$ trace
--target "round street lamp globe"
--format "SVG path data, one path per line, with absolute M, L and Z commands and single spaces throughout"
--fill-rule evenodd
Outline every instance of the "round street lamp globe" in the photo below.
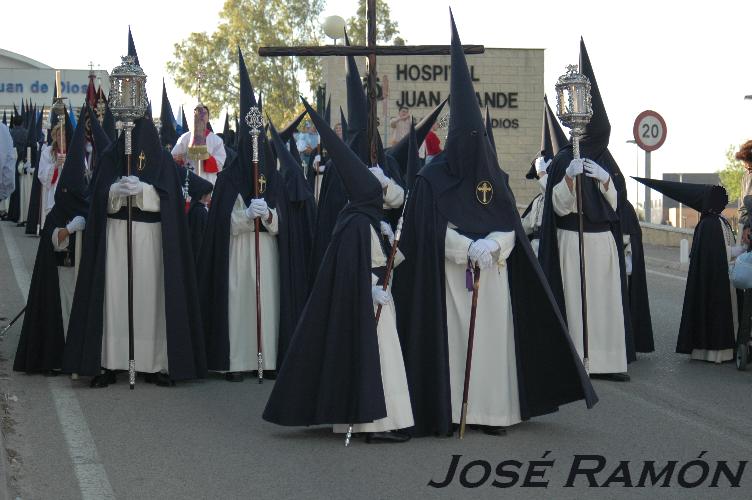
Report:
M 326 35 L 336 41 L 337 39 L 344 38 L 345 21 L 342 17 L 334 15 L 335 16 L 330 16 L 324 19 L 322 27 Z

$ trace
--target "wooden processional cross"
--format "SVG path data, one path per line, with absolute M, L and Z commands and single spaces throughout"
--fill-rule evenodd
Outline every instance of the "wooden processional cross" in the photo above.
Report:
M 303 56 L 367 56 L 367 84 L 369 104 L 368 123 L 367 131 L 370 147 L 371 164 L 375 166 L 377 155 L 377 91 L 376 82 L 377 78 L 376 63 L 377 55 L 385 56 L 408 55 L 449 55 L 451 46 L 437 45 L 395 46 L 377 46 L 376 41 L 376 0 L 367 0 L 366 12 L 367 24 L 367 46 L 330 46 L 316 47 L 308 46 L 286 47 L 260 47 L 258 52 L 260 57 Z M 466 54 L 480 54 L 484 52 L 484 45 L 466 45 L 462 47 Z

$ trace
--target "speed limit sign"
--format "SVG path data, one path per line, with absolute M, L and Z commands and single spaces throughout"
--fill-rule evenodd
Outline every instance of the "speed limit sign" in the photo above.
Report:
M 640 148 L 647 152 L 653 151 L 662 146 L 666 139 L 666 134 L 667 130 L 665 120 L 656 111 L 648 110 L 639 114 L 635 120 L 633 130 L 634 139 Z

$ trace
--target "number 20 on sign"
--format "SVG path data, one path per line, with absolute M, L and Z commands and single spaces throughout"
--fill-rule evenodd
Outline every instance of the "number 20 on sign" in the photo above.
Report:
M 640 148 L 647 152 L 653 151 L 662 146 L 666 139 L 666 135 L 667 129 L 665 120 L 656 111 L 648 110 L 639 114 L 635 120 L 633 128 L 634 139 Z

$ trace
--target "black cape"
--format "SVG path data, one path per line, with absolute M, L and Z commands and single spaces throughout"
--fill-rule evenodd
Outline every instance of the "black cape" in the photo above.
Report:
M 304 426 L 322 424 L 365 423 L 386 417 L 386 407 L 384 398 L 371 287 L 371 218 L 356 212 L 341 217 L 325 255 L 310 296 L 302 313 L 263 416 L 267 421 L 286 426 Z
M 400 248 L 407 258 L 395 275 L 394 292 L 397 305 L 398 327 L 405 362 L 415 424 L 413 433 L 419 436 L 452 433 L 452 423 L 446 317 L 444 240 L 448 221 L 441 213 L 436 202 L 431 184 L 423 175 L 433 166 L 433 162 L 422 169 L 409 199 Z M 516 237 L 515 246 L 507 261 L 511 304 L 513 311 L 521 418 L 526 419 L 556 411 L 560 405 L 585 398 L 588 407 L 592 407 L 598 399 L 582 366 L 551 292 L 521 225 L 520 218 L 512 219 Z M 507 184 L 505 190 L 512 196 Z
M 722 224 L 729 224 L 718 215 L 707 213 L 702 215 L 699 223 L 694 232 L 692 247 L 679 334 L 676 349 L 676 353 L 691 354 L 694 349 L 720 350 L 734 348 L 735 344 L 734 327 L 727 258 Z
M 191 252 L 182 193 L 176 166 L 170 154 L 161 148 L 156 130 L 151 120 L 139 119 L 134 130 L 134 151 L 138 151 L 137 142 L 142 127 L 151 127 L 149 134 L 151 142 L 143 147 L 148 150 L 148 158 L 154 158 L 153 168 L 146 167 L 141 175 L 135 168 L 132 173 L 153 186 L 159 195 L 164 272 L 168 367 L 171 380 L 186 380 L 205 376 L 206 368 L 203 334 L 201 326 L 194 260 Z M 82 255 L 63 360 L 63 371 L 88 376 L 100 374 L 105 286 L 107 207 L 110 187 L 121 175 L 125 175 L 124 135 L 107 148 L 100 159 L 84 238 Z
M 192 251 L 196 263 L 198 264 L 198 260 L 202 243 L 204 238 L 208 221 L 208 209 L 204 204 L 197 200 L 192 200 L 187 214 L 189 231 Z

